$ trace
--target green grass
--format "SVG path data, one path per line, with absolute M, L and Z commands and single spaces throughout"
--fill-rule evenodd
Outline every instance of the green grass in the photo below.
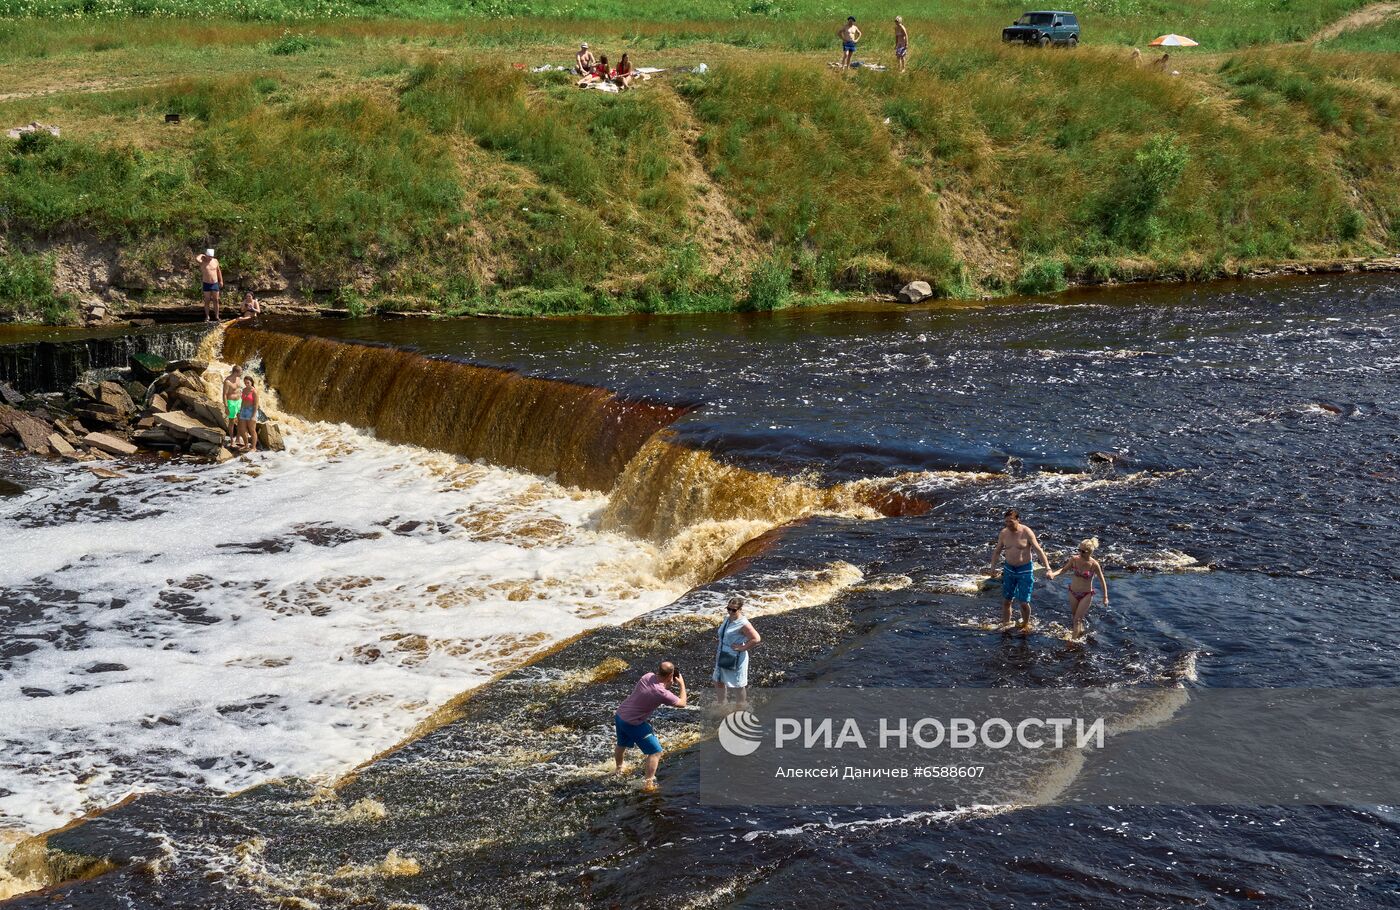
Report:
M 1091 42 L 1075 52 L 1002 47 L 994 30 L 1018 8 L 998 3 L 932 6 L 910 21 L 916 35 L 910 73 L 833 73 L 830 11 L 810 0 L 756 6 L 662 0 L 643 22 L 619 2 L 584 0 L 576 4 L 358 6 L 357 18 L 279 19 L 272 7 L 239 7 L 250 23 L 159 17 L 185 8 L 148 6 L 145 18 L 0 21 L 0 79 L 16 97 L 0 101 L 0 123 L 56 122 L 64 137 L 0 141 L 0 229 L 12 249 L 44 249 L 75 237 L 117 243 L 125 275 L 188 274 L 191 250 L 216 245 L 235 287 L 267 275 L 325 303 L 352 309 L 550 315 L 778 308 L 856 291 L 889 291 L 908 278 L 930 279 L 944 295 L 1054 291 L 1067 282 L 1158 276 L 1210 276 L 1288 260 L 1388 253 L 1400 244 L 1400 187 L 1395 179 L 1400 64 L 1393 55 L 1277 47 L 1178 55 L 1181 79 L 1131 67 L 1125 47 L 1091 46 L 1170 28 L 1243 46 L 1339 15 L 1357 3 L 1325 0 L 1299 12 L 1278 3 L 1104 0 L 1081 7 Z M 529 73 L 512 65 L 567 61 L 580 36 L 615 56 L 628 49 L 640 65 L 710 65 L 708 75 L 669 74 L 622 95 L 578 91 L 566 75 Z M 866 55 L 888 60 L 890 36 L 871 22 Z M 0 305 L 8 314 L 38 320 L 41 308 Z M 523 11 L 554 13 L 554 18 L 501 17 Z M 888 11 L 856 3 L 861 18 Z
M 59 325 L 72 322 L 76 319 L 75 302 L 71 297 L 56 292 L 53 281 L 54 262 L 51 257 L 10 252 L 0 254 L 0 308 L 8 310 L 17 320 Z
M 896 10 L 881 0 L 855 0 L 834 6 L 826 0 L 648 0 L 643 7 L 634 0 L 197 0 L 0 0 L 0 19 L 41 19 L 64 22 L 143 18 L 303 23 L 344 19 L 402 18 L 423 21 L 485 20 L 508 24 L 493 35 L 515 34 L 518 43 L 539 43 L 543 38 L 586 33 L 592 23 L 619 23 L 642 34 L 657 25 L 672 33 L 674 41 L 713 40 L 722 34 L 744 46 L 806 50 L 832 46 L 834 28 L 849 14 L 857 17 L 870 40 L 890 44 L 889 21 Z M 1074 5 L 1085 27 L 1085 43 L 1139 45 L 1166 31 L 1187 33 L 1212 49 L 1229 49 L 1305 39 L 1330 22 L 1364 4 L 1363 0 L 1130 0 L 1086 0 Z M 932 34 L 976 32 L 992 37 L 1029 6 L 1001 0 L 933 0 L 903 11 L 917 40 Z
M 1395 54 L 1400 52 L 1400 17 L 1394 17 L 1382 23 L 1372 27 L 1346 32 L 1322 44 L 1322 47 L 1328 50 Z

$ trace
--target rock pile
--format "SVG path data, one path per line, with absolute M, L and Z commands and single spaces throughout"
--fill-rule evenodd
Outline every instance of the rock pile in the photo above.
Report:
M 195 360 L 168 362 L 152 355 L 140 354 L 132 356 L 128 379 L 76 382 L 66 393 L 26 397 L 0 382 L 0 442 L 40 455 L 83 461 L 110 456 L 129 457 L 147 449 L 166 457 L 179 455 L 215 463 L 233 459 L 221 404 L 207 395 L 202 377 L 209 364 Z M 275 423 L 258 423 L 259 448 L 282 450 L 282 434 Z

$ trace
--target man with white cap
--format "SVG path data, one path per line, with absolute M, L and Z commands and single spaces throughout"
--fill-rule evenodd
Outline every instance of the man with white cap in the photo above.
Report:
M 899 72 L 906 72 L 906 61 L 909 45 L 909 34 L 901 16 L 897 15 L 894 20 L 895 26 L 895 53 Z
M 212 302 L 214 312 L 214 321 L 220 320 L 220 297 L 223 284 L 223 277 L 220 264 L 213 248 L 208 248 L 196 258 L 200 266 L 205 322 L 210 322 L 210 306 Z
M 590 50 L 588 43 L 584 42 L 581 45 L 579 50 L 576 55 L 576 71 L 578 75 L 585 76 L 593 72 L 597 64 L 597 62 Z

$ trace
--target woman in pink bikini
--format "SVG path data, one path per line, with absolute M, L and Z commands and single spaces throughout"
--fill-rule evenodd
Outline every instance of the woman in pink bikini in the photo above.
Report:
M 1070 557 L 1061 569 L 1047 573 L 1048 578 L 1052 579 L 1067 571 L 1074 575 L 1069 584 L 1068 594 L 1072 620 L 1072 636 L 1077 639 L 1084 636 L 1084 620 L 1096 593 L 1093 582 L 1096 575 L 1102 590 L 1102 597 L 1105 607 L 1109 602 L 1106 580 L 1100 562 L 1092 556 L 1100 544 L 1097 538 L 1089 538 L 1080 542 L 1077 554 Z

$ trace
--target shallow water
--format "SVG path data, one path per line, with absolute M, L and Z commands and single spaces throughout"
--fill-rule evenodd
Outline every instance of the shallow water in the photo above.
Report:
M 820 593 L 855 619 L 822 654 L 757 682 L 850 686 L 1391 686 L 1400 684 L 1392 550 L 1400 540 L 1395 503 L 1400 463 L 1400 278 L 1370 277 L 1121 291 L 1009 306 L 801 311 L 754 315 L 548 321 L 268 321 L 268 327 L 386 343 L 699 407 L 671 426 L 677 440 L 731 464 L 817 484 L 894 477 L 933 506 L 926 515 L 883 518 L 826 510 L 793 526 L 741 573 L 681 601 L 676 610 L 709 610 L 726 589 L 761 594 L 825 566 L 851 567 Z M 1381 906 L 1400 902 L 1394 809 L 1091 808 L 717 810 L 698 805 L 693 769 L 676 759 L 659 802 L 620 796 L 549 861 L 477 847 L 440 868 L 363 889 L 370 904 L 395 896 L 433 906 L 523 906 L 529 894 L 459 892 L 451 871 L 487 878 L 505 855 L 532 871 L 533 888 L 586 877 L 591 902 L 624 906 L 1189 906 L 1230 906 L 1251 899 L 1278 906 Z M 1010 638 L 992 627 L 1000 602 L 978 577 L 1003 509 L 1016 506 L 1057 559 L 1088 534 L 1102 538 L 1113 606 L 1094 606 L 1088 645 L 1066 642 L 1063 582 L 1037 589 L 1037 634 Z M 289 553 L 267 557 L 317 567 L 342 549 L 369 564 L 397 559 L 390 534 L 318 547 L 286 521 L 254 537 L 297 541 Z M 364 531 L 394 505 L 324 502 L 305 522 Z M 90 521 L 102 498 L 66 481 L 51 494 L 72 533 Z M 369 470 L 379 444 L 356 441 L 329 472 L 335 493 Z M 604 496 L 572 493 L 568 547 L 594 539 L 583 502 L 602 515 Z M 441 698 L 440 679 L 408 673 L 396 697 Z M 449 841 L 396 832 L 403 849 L 425 859 Z M 277 858 L 283 876 L 313 865 L 314 843 Z M 440 515 L 437 488 L 413 492 L 423 518 Z M 152 576 L 127 583 L 151 603 L 165 582 Z M 84 570 L 57 557 L 46 573 L 79 579 Z M 666 546 L 609 537 L 618 554 Z M 363 601 L 333 590 L 323 600 L 365 611 Z M 757 609 L 759 628 L 780 628 L 784 614 Z M 480 802 L 483 838 L 500 827 Z M 83 657 L 74 656 L 56 669 L 72 677 Z M 240 818 L 253 826 L 264 810 L 252 806 Z M 434 754 L 428 743 L 399 760 Z M 641 610 L 598 615 L 606 623 Z M 690 501 L 673 490 L 657 502 Z M 535 628 L 526 614 L 511 631 Z

